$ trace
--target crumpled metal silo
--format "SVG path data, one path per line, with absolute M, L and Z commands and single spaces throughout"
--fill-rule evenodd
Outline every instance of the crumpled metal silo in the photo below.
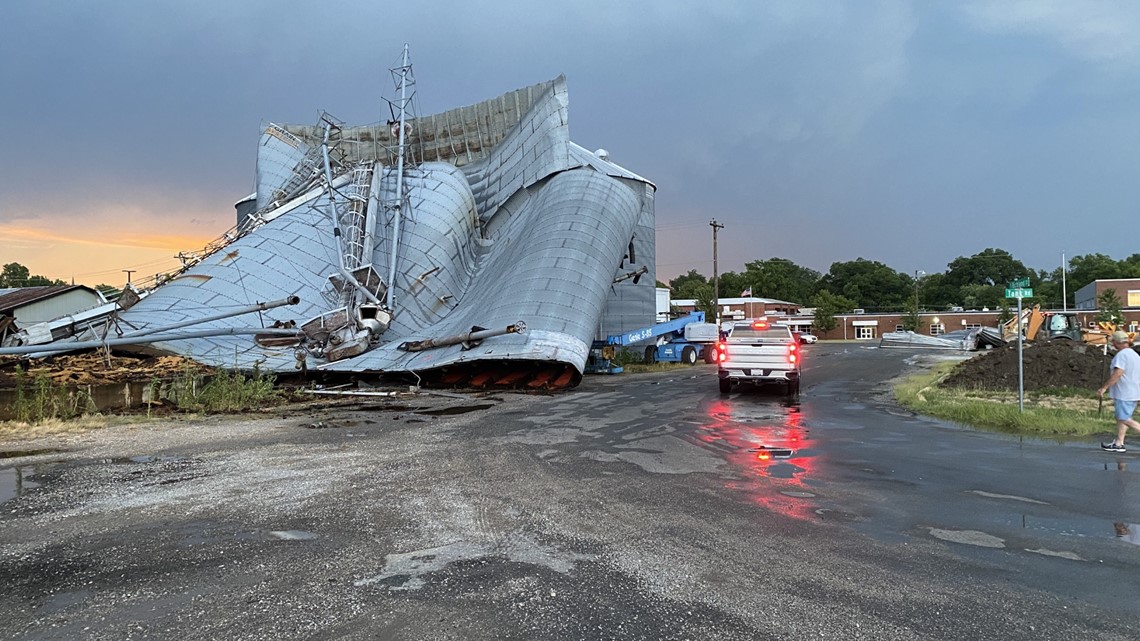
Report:
M 261 311 L 255 321 L 245 314 L 191 325 L 198 334 L 256 326 L 305 329 L 299 341 L 280 336 L 212 336 L 151 342 L 139 349 L 180 354 L 211 365 L 279 371 L 408 372 L 443 384 L 565 386 L 578 382 L 594 339 L 651 325 L 655 314 L 654 187 L 649 181 L 571 142 L 568 131 L 568 98 L 564 77 L 477 104 L 422 118 L 407 117 L 370 127 L 348 128 L 326 115 L 316 126 L 266 125 L 259 145 L 257 211 L 227 238 L 119 316 L 134 331 L 154 331 L 262 301 L 299 297 L 300 303 Z M 473 332 L 498 335 L 420 350 Z M 640 278 L 621 278 L 638 270 Z

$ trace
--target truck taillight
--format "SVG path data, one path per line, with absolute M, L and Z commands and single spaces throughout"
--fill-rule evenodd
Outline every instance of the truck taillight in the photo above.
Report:
M 716 345 L 716 359 L 718 363 L 722 363 L 728 361 L 727 354 L 727 345 L 723 342 L 718 342 Z
M 794 364 L 797 362 L 798 358 L 796 351 L 796 345 L 793 343 L 788 345 L 788 357 L 789 363 Z

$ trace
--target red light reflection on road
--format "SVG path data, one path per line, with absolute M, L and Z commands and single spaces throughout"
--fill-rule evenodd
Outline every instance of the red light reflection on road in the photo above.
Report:
M 800 452 L 807 439 L 807 432 L 803 425 L 803 415 L 798 405 L 785 405 L 742 399 L 736 402 L 717 400 L 709 404 L 707 411 L 707 423 L 698 429 L 696 437 L 728 460 L 743 478 L 728 483 L 727 487 L 747 493 L 751 501 L 768 510 L 793 518 L 804 520 L 816 518 L 814 503 L 802 495 L 812 493 L 804 480 L 811 478 L 816 461 Z M 790 457 L 780 455 L 779 449 L 792 449 Z

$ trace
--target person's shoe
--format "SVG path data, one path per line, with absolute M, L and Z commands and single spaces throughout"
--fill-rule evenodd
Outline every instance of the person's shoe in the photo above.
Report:
M 1114 441 L 1109 443 L 1101 443 L 1101 448 L 1106 451 L 1120 453 L 1126 452 L 1127 450 L 1123 444 L 1119 444 Z

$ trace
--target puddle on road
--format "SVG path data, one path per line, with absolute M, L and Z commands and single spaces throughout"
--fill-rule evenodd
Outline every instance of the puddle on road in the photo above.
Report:
M 314 540 L 318 538 L 317 534 L 311 532 L 299 530 L 286 530 L 284 531 L 269 531 L 268 535 L 273 538 L 290 541 L 303 541 Z
M 36 476 L 37 471 L 31 466 L 18 466 L 13 468 L 0 469 L 0 505 L 25 494 L 30 491 L 42 485 L 28 477 Z
M 820 520 L 814 501 L 818 496 L 808 488 L 818 484 L 811 478 L 815 455 L 805 444 L 808 434 L 799 402 L 794 399 L 781 399 L 775 402 L 763 402 L 744 397 L 714 401 L 705 409 L 708 420 L 696 427 L 694 442 L 727 460 L 735 469 L 737 477 L 729 481 L 728 487 L 747 493 L 750 501 L 773 512 L 803 520 Z
M 454 406 L 437 409 L 416 411 L 416 414 L 428 416 L 450 416 L 463 414 L 471 412 L 489 409 L 496 406 L 492 403 L 490 404 L 482 404 L 462 406 Z
M 118 465 L 133 464 L 152 464 L 156 463 L 163 464 L 184 464 L 193 462 L 188 457 L 181 457 L 150 455 L 140 455 L 129 457 L 118 457 L 103 459 L 99 461 L 105 464 L 114 464 Z
M 793 449 L 761 445 L 763 446 L 748 449 L 748 451 L 757 453 L 757 460 L 781 459 L 786 459 L 791 458 L 794 453 Z
M 64 452 L 67 450 L 59 449 L 38 449 L 36 450 L 16 450 L 0 451 L 0 459 L 6 459 L 26 457 L 50 454 L 55 454 Z

